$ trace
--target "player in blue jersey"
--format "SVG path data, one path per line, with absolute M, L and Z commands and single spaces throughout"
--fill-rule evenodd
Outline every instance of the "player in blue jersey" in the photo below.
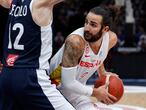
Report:
M 72 106 L 59 92 L 54 85 L 51 85 L 51 81 L 48 79 L 47 72 L 49 68 L 49 64 L 48 60 L 50 59 L 52 52 L 52 31 L 51 26 L 53 15 L 53 9 L 54 5 L 64 0 L 11 0 L 13 1 L 5 0 L 0 0 L 0 4 L 6 8 L 10 8 L 8 21 L 6 30 L 4 38 L 3 55 L 3 68 L 0 77 L 0 110 L 76 110 Z

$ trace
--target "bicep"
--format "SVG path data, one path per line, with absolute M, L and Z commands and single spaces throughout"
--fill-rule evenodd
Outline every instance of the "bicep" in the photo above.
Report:
M 75 38 L 70 38 L 66 40 L 65 45 L 63 57 L 62 62 L 62 66 L 67 67 L 73 67 L 77 65 L 78 65 L 80 57 L 82 56 L 83 52 L 83 43 L 79 41 L 81 40 L 74 40 L 77 38 L 73 39 Z

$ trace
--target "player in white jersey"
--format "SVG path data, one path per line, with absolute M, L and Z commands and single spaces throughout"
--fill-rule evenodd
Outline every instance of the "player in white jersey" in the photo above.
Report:
M 59 84 L 60 82 L 59 77 L 61 77 L 61 84 L 57 86 L 63 94 L 71 103 L 78 110 L 98 110 L 98 108 L 92 101 L 90 96 L 94 96 L 95 97 L 99 100 L 106 104 L 113 104 L 113 100 L 116 100 L 116 98 L 107 92 L 106 88 L 108 84 L 105 84 L 105 85 L 98 88 L 89 87 L 86 84 L 87 81 L 97 70 L 99 77 L 103 77 L 107 73 L 114 75 L 110 72 L 106 72 L 103 62 L 107 56 L 109 50 L 115 45 L 117 41 L 117 37 L 116 34 L 110 31 L 110 15 L 108 9 L 107 9 L 103 7 L 96 7 L 92 9 L 91 9 L 87 15 L 85 20 L 85 24 L 83 28 L 79 28 L 69 35 L 65 42 L 65 43 L 62 47 L 51 60 L 50 67 L 52 74 L 50 75 L 53 82 Z M 55 69 L 60 63 L 60 67 L 58 67 L 55 71 Z M 59 73 L 61 70 L 61 76 Z
M 51 26 L 53 18 L 53 9 L 54 5 L 58 3 L 64 1 L 62 0 L 6 0 L 0 0 L 0 5 L 1 5 L 7 8 L 10 8 L 8 21 L 6 29 L 4 38 L 3 55 L 3 68 L 0 75 L 0 110 L 75 110 L 74 108 L 64 97 L 56 88 L 56 87 L 52 85 L 50 80 L 49 80 L 47 71 L 49 68 L 49 60 L 52 54 L 52 30 Z M 45 49 L 48 48 L 48 50 Z

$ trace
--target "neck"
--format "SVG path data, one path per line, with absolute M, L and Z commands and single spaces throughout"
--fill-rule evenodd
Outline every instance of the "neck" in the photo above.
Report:
M 89 42 L 89 44 L 92 50 L 95 54 L 97 54 L 101 46 L 103 37 L 100 38 L 100 39 L 94 42 Z

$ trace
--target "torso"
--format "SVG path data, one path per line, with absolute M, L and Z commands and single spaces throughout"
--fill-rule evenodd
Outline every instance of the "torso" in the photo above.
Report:
M 103 37 L 102 42 L 98 50 L 99 50 L 96 55 L 95 51 L 94 53 L 93 50 L 90 46 L 88 42 L 85 42 L 85 46 L 83 54 L 79 62 L 77 72 L 78 72 L 76 77 L 78 81 L 82 83 L 82 84 L 86 84 L 87 81 L 95 72 L 103 62 L 105 59 L 108 53 L 109 43 L 109 33 L 107 33 L 109 32 L 105 33 Z M 83 33 L 84 29 L 82 28 L 79 29 L 72 33 L 70 34 L 75 34 L 80 35 L 84 40 Z

